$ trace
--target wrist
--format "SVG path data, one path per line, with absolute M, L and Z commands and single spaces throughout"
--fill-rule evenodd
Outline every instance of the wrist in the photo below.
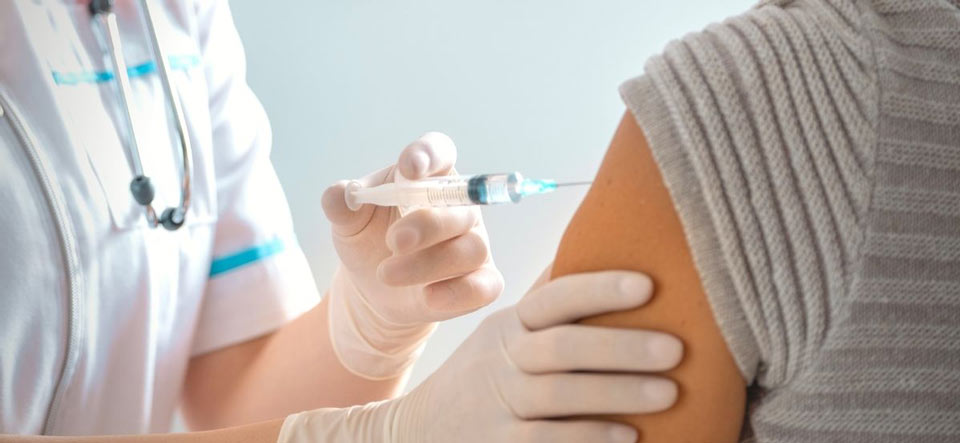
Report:
M 436 323 L 400 324 L 386 319 L 374 309 L 354 283 L 346 270 L 340 266 L 335 275 L 328 294 L 329 299 L 328 320 L 333 348 L 338 358 L 345 368 L 356 375 L 367 379 L 376 380 L 395 378 L 403 374 L 418 358 L 427 339 L 436 327 Z
M 346 408 L 326 408 L 302 412 L 288 416 L 284 421 L 278 437 L 277 443 L 346 443 L 359 442 L 382 443 L 397 443 L 395 436 L 399 422 L 397 418 L 400 407 L 399 399 L 396 399 L 370 403 Z
M 429 431 L 430 427 L 426 423 L 427 418 L 435 416 L 427 408 L 430 404 L 427 385 L 421 384 L 417 388 L 402 396 L 392 400 L 392 409 L 390 415 L 392 422 L 389 433 L 392 443 L 430 443 L 434 440 Z

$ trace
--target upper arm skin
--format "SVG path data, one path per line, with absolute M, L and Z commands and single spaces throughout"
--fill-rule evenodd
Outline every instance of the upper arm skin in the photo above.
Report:
M 616 418 L 633 424 L 640 430 L 642 442 L 737 442 L 745 411 L 745 383 L 715 321 L 690 253 L 679 218 L 644 135 L 629 111 L 624 116 L 591 189 L 569 225 L 561 242 L 552 271 L 553 278 L 571 273 L 612 269 L 636 270 L 648 274 L 655 283 L 655 295 L 650 303 L 636 310 L 587 319 L 584 323 L 661 330 L 675 335 L 683 340 L 685 347 L 684 361 L 667 375 L 676 380 L 681 390 L 677 405 L 662 413 Z

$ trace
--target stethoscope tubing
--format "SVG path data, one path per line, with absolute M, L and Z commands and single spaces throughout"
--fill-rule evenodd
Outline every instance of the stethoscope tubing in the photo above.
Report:
M 154 189 L 149 177 L 145 176 L 143 166 L 139 140 L 134 124 L 132 105 L 132 95 L 127 67 L 123 57 L 122 45 L 115 15 L 112 11 L 112 0 L 93 0 L 90 8 L 94 18 L 105 31 L 107 51 L 113 67 L 118 85 L 124 120 L 128 128 L 128 145 L 131 155 L 134 178 L 129 187 L 136 201 L 145 207 L 146 216 L 151 227 L 161 226 L 170 231 L 179 229 L 183 224 L 190 205 L 192 166 L 192 147 L 181 103 L 174 89 L 166 54 L 159 40 L 152 10 L 148 0 L 139 0 L 144 13 L 149 37 L 155 57 L 165 98 L 170 104 L 176 126 L 181 151 L 182 167 L 180 201 L 176 208 L 167 208 L 159 217 L 153 206 Z
M 175 121 L 181 148 L 183 170 L 181 180 L 181 193 L 180 208 L 185 214 L 189 207 L 190 201 L 190 188 L 192 165 L 192 147 L 186 126 L 186 122 L 181 104 L 178 96 L 173 89 L 168 59 L 158 37 L 152 9 L 148 0 L 141 0 L 152 45 L 156 56 L 163 87 L 166 96 L 171 106 Z

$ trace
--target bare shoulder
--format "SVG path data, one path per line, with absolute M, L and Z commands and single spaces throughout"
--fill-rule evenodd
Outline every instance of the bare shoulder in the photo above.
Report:
M 693 262 L 680 220 L 643 133 L 628 111 L 622 120 L 591 189 L 569 225 L 561 242 L 552 271 L 552 277 L 578 272 L 612 269 L 637 270 L 649 274 L 656 284 L 655 296 L 649 304 L 637 310 L 587 319 L 586 323 L 660 330 L 679 336 L 685 343 L 685 357 L 682 364 L 667 374 L 678 382 L 681 392 L 678 404 L 670 410 L 652 415 L 617 418 L 637 425 L 643 442 L 737 442 L 744 415 L 745 401 L 745 384 L 717 326 Z

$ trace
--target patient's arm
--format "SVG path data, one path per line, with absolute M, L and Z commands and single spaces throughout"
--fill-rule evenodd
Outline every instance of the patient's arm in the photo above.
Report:
M 617 418 L 633 424 L 640 430 L 642 442 L 701 442 L 720 443 L 737 441 L 745 412 L 745 384 L 716 324 L 691 256 L 680 221 L 643 133 L 628 111 L 622 120 L 592 187 L 570 224 L 561 242 L 552 271 L 552 277 L 578 272 L 611 269 L 627 269 L 645 272 L 655 280 L 656 294 L 649 304 L 635 311 L 587 319 L 587 323 L 663 330 L 679 337 L 685 342 L 685 360 L 668 374 L 679 383 L 681 391 L 677 405 L 668 411 L 650 415 Z

